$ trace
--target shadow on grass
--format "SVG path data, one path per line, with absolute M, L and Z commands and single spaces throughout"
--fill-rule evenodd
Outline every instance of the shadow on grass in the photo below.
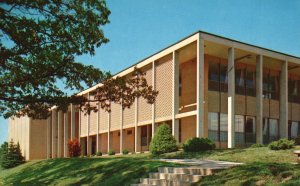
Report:
M 137 182 L 139 178 L 148 176 L 149 172 L 157 171 L 157 168 L 161 166 L 177 166 L 173 164 L 137 158 L 122 158 L 114 157 L 112 158 L 82 158 L 64 159 L 60 159 L 41 161 L 33 164 L 29 167 L 25 167 L 21 170 L 10 175 L 4 178 L 4 183 L 15 185 L 79 185 L 83 184 L 94 185 L 128 185 Z

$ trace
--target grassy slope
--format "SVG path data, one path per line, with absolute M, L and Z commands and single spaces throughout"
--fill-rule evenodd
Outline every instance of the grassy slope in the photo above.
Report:
M 164 157 L 167 158 L 189 158 L 208 159 L 225 161 L 242 162 L 246 164 L 241 166 L 240 166 L 226 170 L 220 172 L 215 175 L 209 176 L 202 179 L 197 185 L 203 185 L 207 186 L 212 185 L 259 185 L 300 185 L 300 165 L 293 165 L 297 161 L 297 157 L 292 153 L 295 149 L 285 150 L 276 151 L 270 150 L 266 147 L 260 148 L 232 149 L 220 150 L 216 150 L 208 152 L 200 153 L 188 153 L 180 152 L 165 154 Z M 300 148 L 298 147 L 295 148 L 298 149 Z
M 142 158 L 136 155 L 127 157 L 89 158 L 59 159 L 39 161 L 32 161 L 15 168 L 3 171 L 0 171 L 0 185 L 6 185 L 10 184 L 17 185 L 91 185 L 128 185 L 131 183 L 138 181 L 138 178 L 148 176 L 149 172 L 157 171 L 158 166 L 173 166 L 176 164 L 165 163 Z
M 166 154 L 159 157 L 153 157 L 148 154 L 144 154 L 121 156 L 112 157 L 92 158 L 61 159 L 38 161 L 32 161 L 18 167 L 8 170 L 0 171 L 0 185 L 8 184 L 21 185 L 76 185 L 82 184 L 93 185 L 126 185 L 136 182 L 138 178 L 147 176 L 148 172 L 157 171 L 157 167 L 162 166 L 177 166 L 174 164 L 170 164 L 156 161 L 155 158 L 189 158 L 208 159 L 239 162 L 245 163 L 245 165 L 240 166 L 224 171 L 212 176 L 206 177 L 198 184 L 201 185 L 272 185 L 277 184 L 300 185 L 300 165 L 291 164 L 297 161 L 296 157 L 293 153 L 293 150 L 272 151 L 265 147 L 261 148 L 234 149 L 232 150 L 218 150 L 202 153 L 187 153 L 179 152 Z
M 211 151 L 199 153 L 190 153 L 178 152 L 165 154 L 160 157 L 169 158 L 188 158 L 207 159 L 224 161 L 239 162 L 245 163 L 262 162 L 270 162 L 285 163 L 296 162 L 297 160 L 296 156 L 292 152 L 296 149 L 282 150 L 276 151 L 270 150 L 266 147 L 262 147 L 260 148 L 256 148 L 234 149 L 227 149 L 221 150 L 223 149 Z M 295 148 L 300 150 L 300 147 Z

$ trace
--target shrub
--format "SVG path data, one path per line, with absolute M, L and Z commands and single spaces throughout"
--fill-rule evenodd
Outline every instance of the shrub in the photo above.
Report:
M 256 148 L 265 147 L 265 145 L 258 143 L 254 144 L 253 144 L 249 147 L 252 148 Z
M 11 142 L 9 144 L 6 142 L 5 142 L 1 145 L 0 152 L 0 161 L 1 167 L 6 168 L 4 169 L 15 167 L 25 162 L 23 157 L 21 151 L 19 143 L 15 144 L 14 143 L 12 139 Z
M 130 152 L 126 149 L 124 149 L 122 153 L 126 155 L 127 154 Z
M 102 152 L 98 151 L 97 153 L 96 151 L 96 156 L 102 156 Z
M 295 145 L 300 145 L 300 136 L 298 136 L 294 139 L 295 141 Z
M 81 148 L 79 142 L 77 138 L 74 139 L 69 141 L 68 144 L 68 148 L 70 157 L 79 157 L 81 153 Z
M 183 150 L 186 152 L 198 152 L 202 151 L 211 150 L 215 149 L 215 143 L 211 140 L 207 138 L 195 138 L 197 137 L 189 139 L 183 144 Z
M 115 155 L 115 151 L 113 150 L 109 150 L 108 155 Z
M 161 124 L 163 125 L 159 126 L 150 144 L 150 152 L 155 155 L 163 154 L 164 153 L 173 152 L 177 150 L 176 140 L 175 139 L 172 135 L 170 127 L 166 124 Z
M 281 139 L 280 140 L 271 142 L 268 146 L 271 150 L 282 150 L 294 148 L 292 147 L 295 145 L 295 141 L 293 140 L 289 140 L 285 138 Z

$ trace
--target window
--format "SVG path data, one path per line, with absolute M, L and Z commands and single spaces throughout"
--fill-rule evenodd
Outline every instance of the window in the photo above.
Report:
M 245 124 L 244 120 L 244 116 L 240 115 L 236 115 L 235 118 L 235 140 L 236 144 L 244 144 L 244 122 Z
M 182 81 L 181 72 L 179 75 L 179 96 L 183 95 L 182 94 Z
M 297 122 L 292 122 L 291 127 L 291 138 L 293 138 L 293 139 L 297 137 L 299 134 L 299 123 Z
M 274 72 L 269 70 L 265 70 L 264 72 L 263 83 L 263 92 L 264 98 L 268 99 L 272 99 L 277 100 L 279 99 L 279 74 L 278 72 Z
M 179 133 L 178 137 L 179 139 L 179 143 L 183 142 L 182 141 L 182 138 L 181 140 L 182 136 L 182 132 L 181 134 L 182 130 L 182 126 L 181 119 L 178 120 Z
M 277 119 L 269 119 L 269 126 L 270 124 L 269 129 L 270 137 L 270 141 L 273 141 L 278 140 L 279 136 L 279 131 L 278 127 L 279 128 L 278 124 L 279 124 Z
M 249 96 L 256 96 L 256 75 L 254 67 L 253 68 L 247 67 L 246 76 L 246 95 Z
M 273 141 L 275 141 L 279 139 L 279 123 L 277 119 L 264 118 L 263 127 L 263 139 L 265 144 L 267 144 Z
M 220 91 L 223 92 L 228 92 L 228 80 L 227 65 L 225 64 L 220 64 Z
M 239 68 L 235 70 L 235 90 L 236 94 L 246 95 L 245 94 L 245 69 L 243 68 Z
M 148 130 L 147 126 L 142 126 L 141 129 L 141 146 L 147 146 L 148 145 L 147 138 L 147 134 Z
M 270 75 L 269 92 L 270 90 L 271 99 L 273 99 L 278 100 L 279 98 L 279 76 L 272 74 L 274 75 Z
M 127 130 L 127 135 L 131 135 L 132 134 L 132 130 Z
M 219 86 L 220 72 L 219 68 L 220 64 L 218 63 L 213 62 L 209 62 L 209 78 L 208 89 L 211 91 L 219 91 Z
M 228 140 L 228 115 L 226 114 L 221 113 L 220 116 L 220 141 L 224 142 Z
M 248 143 L 256 143 L 256 136 L 255 121 L 255 117 L 250 116 L 246 116 L 245 131 L 245 142 Z
M 208 113 L 208 127 L 209 133 L 208 135 L 211 140 L 225 142 L 227 141 L 227 133 L 228 129 L 227 120 L 227 114 L 219 113 Z
M 299 92 L 299 87 L 298 89 L 300 81 L 298 80 L 289 78 L 288 83 L 288 101 L 291 102 L 296 103 L 300 103 L 300 96 L 298 92 Z
M 208 133 L 209 139 L 216 141 L 219 141 L 219 114 L 217 113 L 208 113 Z

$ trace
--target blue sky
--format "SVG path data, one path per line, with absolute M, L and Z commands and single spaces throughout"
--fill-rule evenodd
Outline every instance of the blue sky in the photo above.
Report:
M 101 69 L 115 73 L 133 64 L 167 46 L 199 30 L 201 30 L 226 37 L 267 48 L 294 55 L 300 56 L 300 0 L 291 0 L 287 1 L 283 0 L 212 0 L 208 1 L 200 0 L 154 0 L 150 1 L 132 0 L 109 0 L 108 6 L 112 13 L 110 17 L 111 23 L 104 28 L 106 36 L 110 39 L 109 43 L 98 48 L 95 56 L 83 56 L 76 58 L 80 61 L 86 64 L 91 64 Z M 0 143 L 7 139 L 7 121 L 0 117 Z

